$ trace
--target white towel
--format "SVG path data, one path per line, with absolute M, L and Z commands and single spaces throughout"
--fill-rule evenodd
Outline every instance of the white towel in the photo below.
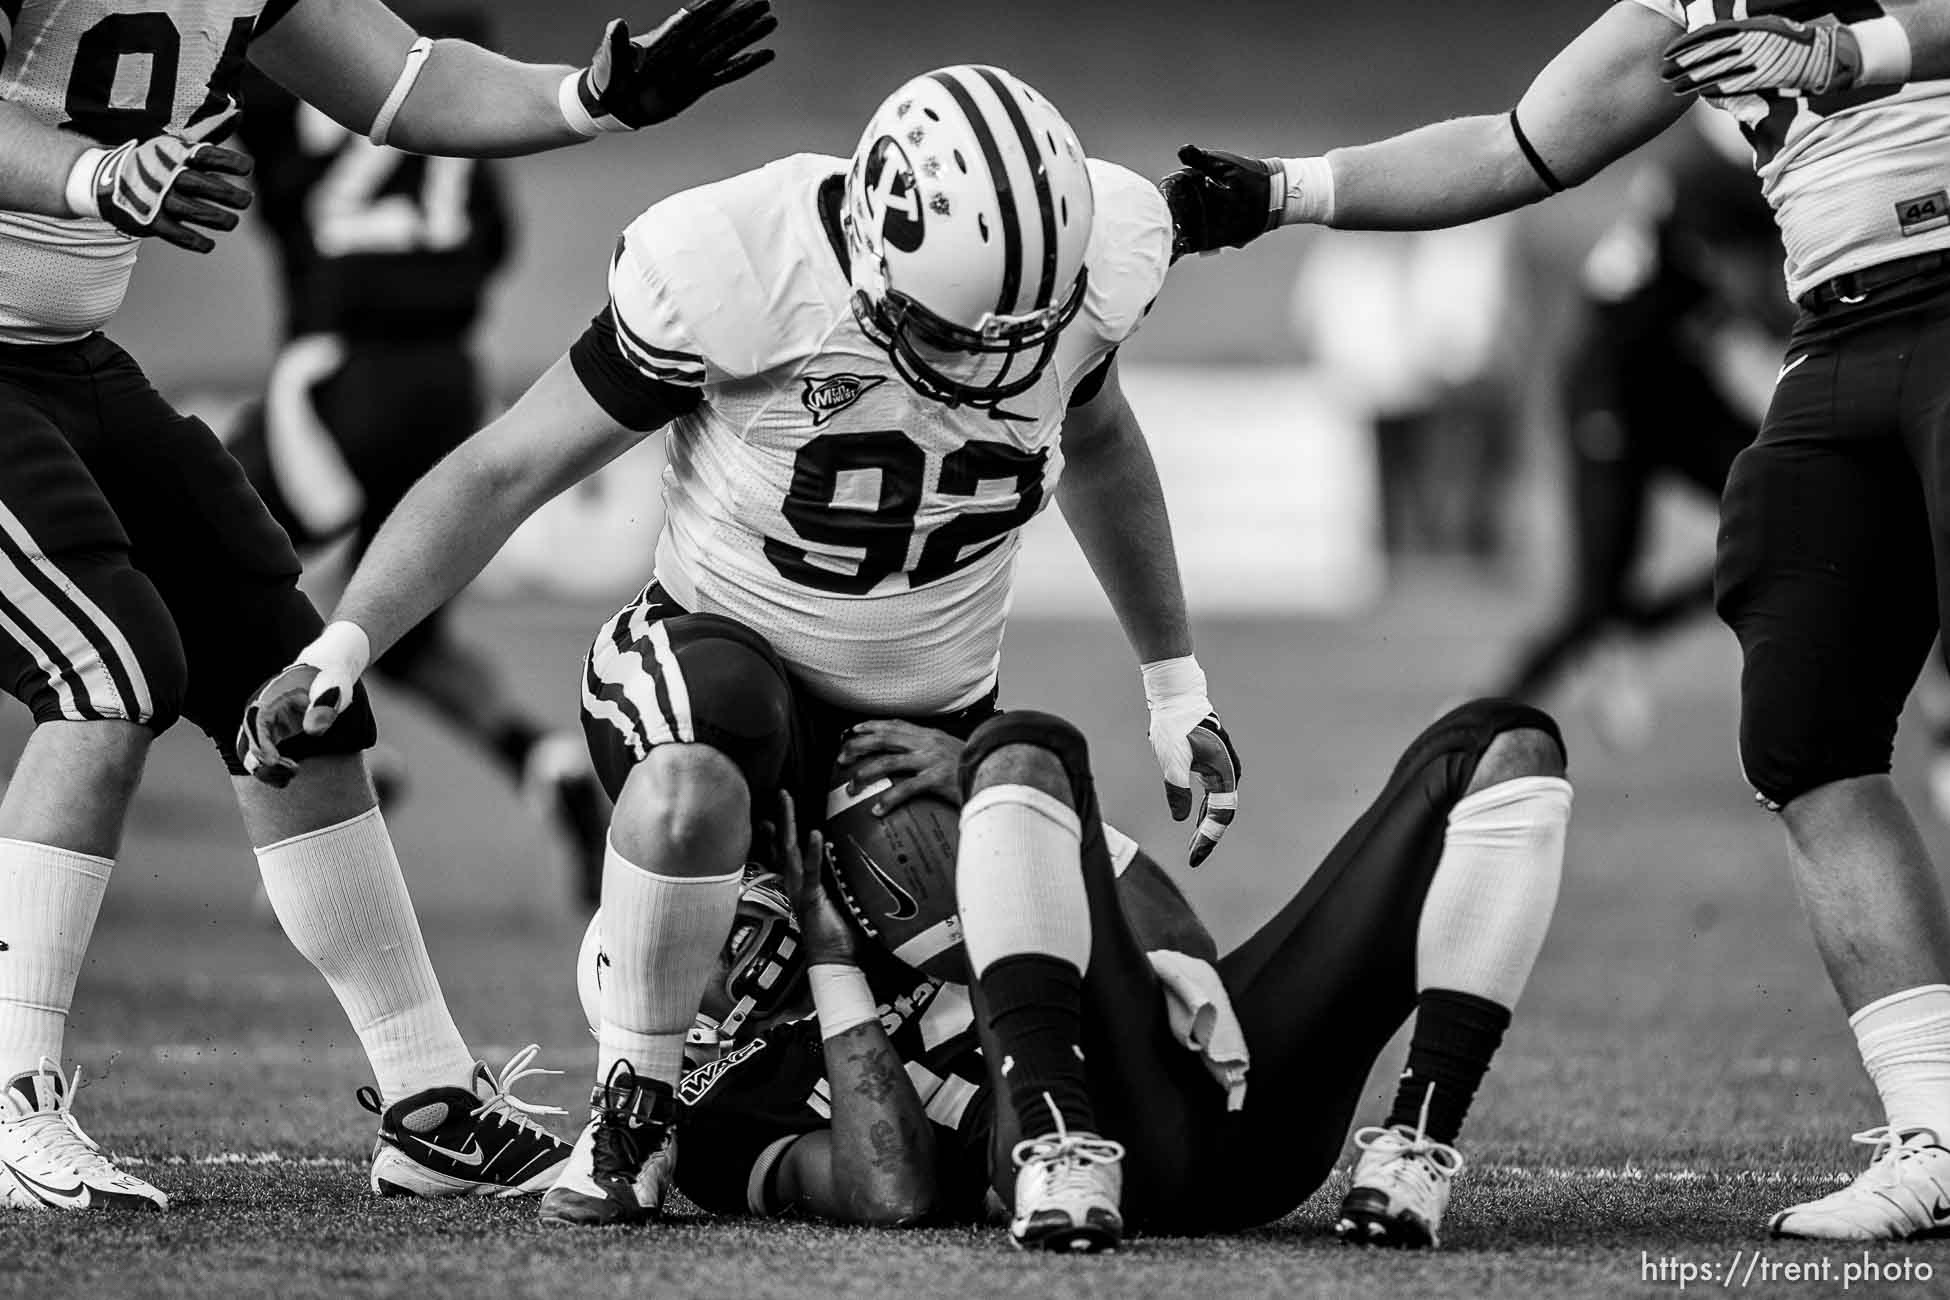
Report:
M 1179 952 L 1160 949 L 1146 954 L 1164 987 L 1172 1030 L 1184 1046 L 1200 1054 L 1209 1071 L 1226 1091 L 1228 1112 L 1242 1109 L 1245 1099 L 1249 1054 L 1242 1028 L 1217 970 L 1207 961 Z

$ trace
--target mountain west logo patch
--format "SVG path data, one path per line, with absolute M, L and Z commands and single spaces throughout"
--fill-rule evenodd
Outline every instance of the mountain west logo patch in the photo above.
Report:
M 863 396 L 886 381 L 884 376 L 869 377 L 846 373 L 826 377 L 812 376 L 803 377 L 802 404 L 813 414 L 815 428 L 855 403 Z

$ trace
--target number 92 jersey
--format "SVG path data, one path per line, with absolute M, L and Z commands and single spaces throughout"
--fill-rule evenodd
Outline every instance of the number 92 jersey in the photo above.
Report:
M 0 0 L 0 98 L 21 107 L 43 122 L 108 147 L 182 128 L 221 112 L 236 94 L 251 38 L 291 9 L 293 0 Z M 125 295 L 140 242 L 101 221 L 0 212 L 0 342 L 47 343 L 76 340 L 107 324 Z
M 686 609 L 728 616 L 764 634 L 801 683 L 829 702 L 862 712 L 914 716 L 952 711 L 979 699 L 994 687 L 1020 531 L 1051 499 L 1061 470 L 1060 433 L 1069 402 L 1089 396 L 1114 350 L 1136 330 L 1170 267 L 1171 216 L 1155 185 L 1118 166 L 1091 160 L 1096 216 L 1087 254 L 1088 294 L 1037 386 L 994 411 L 934 403 L 908 387 L 854 320 L 848 275 L 830 219 L 845 159 L 801 154 L 656 204 L 625 231 L 611 268 L 610 304 L 571 354 L 584 384 L 614 417 L 631 424 L 632 390 L 692 389 L 697 403 L 669 427 L 664 528 L 655 558 L 658 581 Z
M 1950 81 L 1937 80 L 1897 86 L 1871 86 L 1817 97 L 1775 92 L 1731 97 L 1715 103 L 1739 120 L 1754 150 L 1755 166 L 1782 231 L 1789 296 L 1796 297 L 1835 276 L 1950 245 Z M 1720 20 L 1775 15 L 1806 22 L 1828 17 L 1853 23 L 1881 16 L 1882 7 L 1872 0 L 1636 0 L 1689 31 Z

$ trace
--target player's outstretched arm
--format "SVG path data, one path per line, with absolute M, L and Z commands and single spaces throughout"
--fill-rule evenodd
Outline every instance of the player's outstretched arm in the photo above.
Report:
M 639 129 L 674 117 L 708 92 L 742 78 L 772 60 L 772 51 L 751 49 L 776 28 L 769 0 L 696 0 L 645 35 L 632 37 L 627 24 L 617 19 L 605 29 L 589 67 L 521 63 L 461 40 L 424 41 L 380 0 L 306 0 L 269 28 L 252 45 L 252 60 L 266 73 L 349 129 L 408 152 L 489 158 L 530 154 L 582 142 L 601 133 Z
M 297 769 L 289 742 L 325 732 L 351 699 L 354 686 L 370 662 L 471 582 L 523 521 L 545 502 L 641 441 L 657 425 L 647 421 L 626 429 L 590 396 L 568 356 L 562 357 L 502 416 L 454 450 L 412 488 L 384 523 L 347 585 L 331 624 L 294 664 L 264 684 L 248 707 L 238 740 L 239 761 L 260 780 L 282 786 Z
M 821 1032 L 831 1099 L 831 1128 L 804 1135 L 783 1153 L 775 1170 L 771 1204 L 795 1207 L 829 1220 L 873 1226 L 905 1226 L 925 1221 L 938 1203 L 934 1131 L 921 1099 L 881 1023 L 876 1001 L 858 964 L 859 936 L 833 899 L 820 874 L 825 857 L 821 834 L 813 831 L 801 847 L 791 795 L 781 793 L 774 852 L 787 884 L 806 945 L 811 987 Z
M 1150 736 L 1174 819 L 1183 820 L 1192 813 L 1192 776 L 1198 776 L 1205 793 L 1188 857 L 1195 868 L 1208 856 L 1237 812 L 1240 765 L 1236 752 L 1208 698 L 1205 675 L 1193 655 L 1188 615 L 1162 486 L 1144 434 L 1123 393 L 1113 357 L 1094 397 L 1068 411 L 1061 436 L 1066 468 L 1058 490 L 1058 503 L 1140 662 L 1150 716 Z
M 1670 126 L 1686 109 L 1659 77 L 1662 51 L 1678 31 L 1676 24 L 1632 0 L 1618 0 L 1542 70 L 1513 112 L 1448 120 L 1369 145 L 1334 150 L 1323 157 L 1264 160 L 1188 146 L 1179 154 L 1186 166 L 1163 181 L 1175 220 L 1178 255 L 1239 246 L 1280 225 L 1317 224 L 1346 229 L 1433 229 L 1465 224 L 1531 204 L 1586 180 Z

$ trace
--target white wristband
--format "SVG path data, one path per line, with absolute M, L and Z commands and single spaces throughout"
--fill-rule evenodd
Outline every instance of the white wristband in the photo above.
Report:
M 330 623 L 317 638 L 300 652 L 296 662 L 325 670 L 341 671 L 354 678 L 361 676 L 370 662 L 370 641 L 363 629 L 353 622 L 341 620 Z
M 1331 166 L 1325 156 L 1273 160 L 1284 172 L 1286 179 L 1286 192 L 1279 219 L 1281 225 L 1306 224 L 1331 225 L 1335 204 L 1335 182 Z
M 808 971 L 808 981 L 823 1040 L 830 1040 L 859 1026 L 879 1019 L 878 1007 L 864 974 L 858 967 L 832 963 L 813 964 Z
M 78 157 L 67 178 L 65 188 L 65 201 L 73 216 L 99 219 L 101 215 L 96 189 L 97 172 L 110 151 L 100 148 L 88 148 Z
M 585 138 L 593 138 L 603 132 L 603 128 L 584 106 L 580 94 L 580 87 L 583 71 L 569 73 L 558 87 L 558 107 L 567 125 L 574 131 Z
M 1887 16 L 1847 25 L 1855 38 L 1863 61 L 1855 85 L 1888 85 L 1901 84 L 1909 80 L 1912 66 L 1912 50 L 1908 33 L 1899 20 Z
M 1207 679 L 1195 656 L 1187 656 L 1141 664 L 1141 670 L 1147 705 L 1154 710 L 1167 703 L 1186 698 L 1205 699 L 1208 693 Z

